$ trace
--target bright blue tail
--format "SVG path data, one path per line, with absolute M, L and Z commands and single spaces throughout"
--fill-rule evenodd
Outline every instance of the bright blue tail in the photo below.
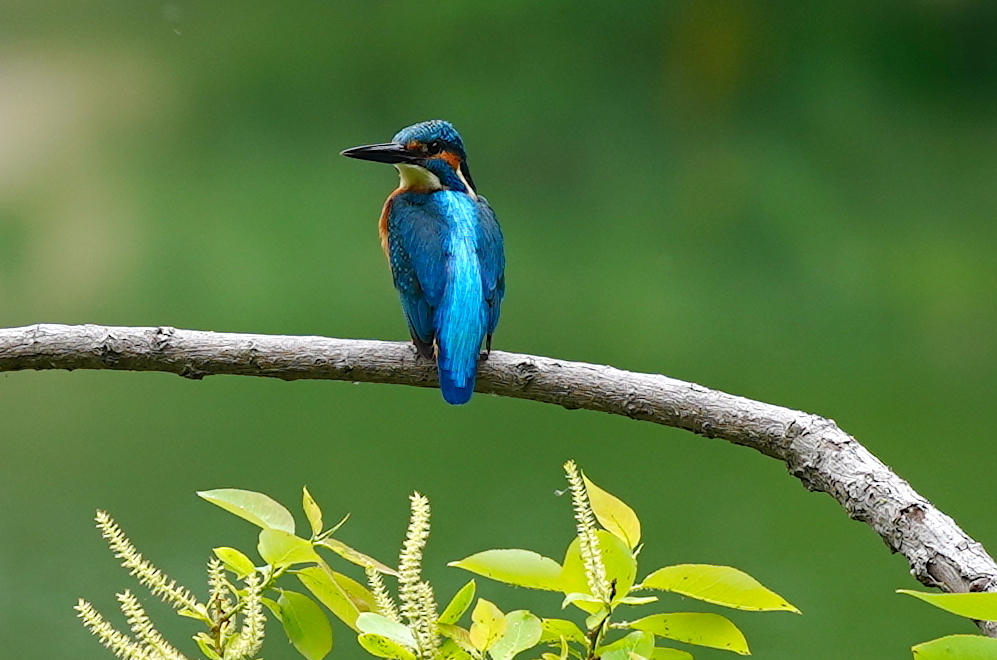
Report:
M 452 241 L 455 253 L 449 263 L 449 275 L 447 289 L 442 303 L 436 312 L 436 337 L 438 349 L 438 367 L 441 390 L 447 403 L 458 405 L 466 403 L 470 398 L 474 389 L 479 351 L 487 329 L 486 309 L 477 258 L 470 247 L 458 241 Z
M 443 397 L 447 403 L 454 405 L 461 405 L 467 403 L 470 399 L 474 390 L 475 380 L 475 373 L 471 374 L 470 378 L 460 379 L 465 382 L 462 386 L 457 384 L 454 373 L 441 369 L 439 375 L 440 385 Z
M 441 301 L 434 314 L 434 325 L 438 353 L 437 357 L 440 385 L 444 399 L 450 404 L 459 405 L 469 402 L 474 389 L 479 351 L 487 330 L 487 304 L 484 297 L 482 273 L 478 253 L 478 212 L 475 203 L 466 195 L 445 191 L 438 194 L 441 202 L 445 202 L 443 215 L 448 219 L 448 228 L 444 243 L 446 285 Z
M 468 402 L 474 392 L 479 351 L 485 332 L 485 315 L 482 309 L 483 305 L 472 297 L 442 307 L 443 314 L 439 315 L 441 321 L 437 336 L 438 355 L 437 360 L 440 385 L 444 399 L 450 404 L 459 405 Z

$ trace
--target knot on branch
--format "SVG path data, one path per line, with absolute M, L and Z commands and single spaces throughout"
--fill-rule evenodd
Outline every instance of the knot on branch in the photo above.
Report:
M 540 375 L 541 371 L 540 367 L 534 363 L 529 361 L 522 361 L 515 365 L 515 371 L 517 378 L 524 388 L 529 387 L 536 378 Z
M 99 338 L 95 343 L 93 351 L 100 361 L 108 365 L 116 365 L 122 357 L 123 351 L 120 345 L 120 341 L 113 333 L 105 331 L 101 328 L 97 326 L 92 326 L 95 332 L 99 333 Z
M 173 340 L 177 332 L 176 328 L 168 326 L 159 326 L 153 331 L 150 343 L 151 347 L 154 351 L 161 352 L 165 351 L 171 348 L 173 344 Z

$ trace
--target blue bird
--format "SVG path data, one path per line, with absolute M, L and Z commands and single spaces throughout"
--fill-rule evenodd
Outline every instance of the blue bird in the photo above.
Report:
M 478 195 L 470 173 L 462 139 L 449 121 L 433 120 L 412 125 L 398 132 L 391 142 L 356 147 L 340 152 L 347 157 L 393 164 L 398 170 L 401 185 L 385 201 L 379 224 L 380 237 L 415 347 L 421 356 L 437 361 L 441 391 L 446 402 L 457 405 L 468 402 L 474 389 L 479 351 L 484 340 L 486 358 L 491 349 L 492 336 L 498 323 L 505 286 L 503 237 L 494 213 L 485 198 Z

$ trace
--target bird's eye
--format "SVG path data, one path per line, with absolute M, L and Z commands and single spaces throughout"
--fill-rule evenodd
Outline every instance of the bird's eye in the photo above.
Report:
M 443 146 L 440 140 L 433 140 L 425 145 L 425 148 L 428 154 L 433 155 L 440 153 L 442 150 Z

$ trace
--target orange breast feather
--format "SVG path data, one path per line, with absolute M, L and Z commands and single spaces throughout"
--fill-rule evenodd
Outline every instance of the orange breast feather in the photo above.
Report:
M 387 257 L 390 259 L 388 244 L 388 220 L 393 200 L 396 195 L 404 191 L 401 187 L 392 192 L 385 201 L 379 221 L 379 233 L 382 249 Z

